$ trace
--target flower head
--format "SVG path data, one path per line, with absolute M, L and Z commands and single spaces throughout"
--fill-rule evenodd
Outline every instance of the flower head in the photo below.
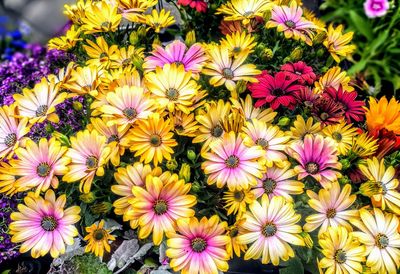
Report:
M 382 17 L 383 16 L 387 13 L 390 7 L 390 4 L 388 0 L 366 0 L 364 3 L 364 10 L 366 15 L 370 18 Z
M 89 34 L 101 32 L 115 32 L 120 24 L 122 18 L 121 14 L 116 13 L 118 12 L 117 6 L 101 1 L 99 2 L 92 2 L 88 9 L 85 12 L 86 17 L 82 18 L 82 28 L 85 32 L 85 34 Z
M 151 13 L 152 14 L 146 14 L 145 17 L 145 24 L 149 26 L 148 30 L 152 28 L 156 33 L 160 33 L 161 29 L 166 28 L 174 24 L 175 22 L 174 16 L 171 15 L 171 11 L 167 11 L 163 9 L 159 12 L 155 9 L 153 9 Z
M 116 61 L 118 58 L 118 45 L 112 45 L 110 47 L 103 36 L 98 36 L 95 41 L 90 40 L 88 39 L 85 41 L 87 45 L 82 46 L 85 51 L 90 59 L 86 61 L 87 65 L 92 65 L 96 67 L 108 69 L 111 68 L 116 68 L 121 65 Z
M 115 240 L 115 237 L 110 234 L 110 230 L 103 229 L 104 225 L 104 220 L 102 220 L 97 224 L 95 223 L 90 226 L 85 228 L 85 230 L 89 234 L 85 236 L 84 240 L 89 242 L 85 248 L 85 252 L 91 252 L 95 254 L 96 256 L 103 257 L 104 251 L 110 252 L 111 250 L 109 243 L 109 241 L 111 241 Z
M 321 96 L 315 100 L 312 107 L 311 112 L 313 116 L 314 117 L 324 126 L 337 123 L 341 120 L 343 119 L 343 115 L 345 114 L 344 110 L 343 105 L 340 104 L 336 102 L 328 96 Z
M 241 253 L 246 251 L 247 249 L 247 245 L 242 243 L 238 242 L 238 236 L 242 235 L 246 230 L 242 227 L 242 226 L 245 221 L 245 219 L 241 218 L 243 219 L 238 219 L 233 225 L 228 227 L 226 235 L 230 237 L 230 241 L 226 246 L 226 250 L 231 259 L 234 257 L 234 253 L 237 257 L 240 257 Z
M 284 71 L 295 78 L 297 78 L 297 81 L 301 84 L 307 84 L 312 85 L 316 79 L 317 78 L 312 68 L 302 61 L 299 61 L 295 63 L 288 63 L 284 64 L 281 68 L 281 71 Z
M 352 127 L 352 125 L 347 123 L 343 121 L 344 122 L 342 122 L 338 124 L 329 125 L 323 128 L 322 130 L 322 134 L 327 137 L 329 137 L 334 140 L 337 145 L 337 149 L 340 155 L 346 155 L 347 153 L 350 149 L 354 138 L 356 137 L 357 133 L 357 128 Z
M 386 97 L 383 97 L 378 100 L 370 96 L 369 102 L 369 106 L 366 110 L 365 114 L 368 131 L 373 133 L 378 131 L 382 129 L 386 129 L 393 132 L 398 135 L 400 135 L 400 102 L 393 97 L 388 101 Z
M 257 43 L 253 41 L 255 38 L 250 34 L 246 34 L 246 32 L 234 32 L 236 33 L 229 34 L 221 41 L 221 45 L 226 47 L 229 49 L 230 53 L 234 55 L 234 56 L 238 56 L 240 52 L 245 51 L 249 53 L 253 52 L 255 50 L 253 50 Z
M 248 25 L 253 18 L 258 17 L 262 17 L 264 12 L 271 8 L 271 4 L 269 0 L 232 0 L 222 5 L 218 9 L 216 14 L 224 14 L 224 21 L 232 21 L 241 20 L 244 25 Z
M 207 10 L 207 3 L 203 0 L 178 0 L 177 4 L 180 5 L 185 6 L 189 6 L 194 9 L 196 9 L 197 12 L 201 12 L 205 13 Z
M 315 135 L 321 132 L 321 125 L 318 121 L 314 123 L 314 119 L 311 117 L 309 117 L 306 122 L 303 117 L 301 115 L 297 115 L 296 119 L 293 124 L 293 127 L 290 128 L 290 132 L 289 133 L 292 137 L 293 141 L 295 142 L 299 140 L 304 140 L 304 138 L 308 135 L 314 136 Z
M 146 20 L 144 15 L 145 11 L 154 6 L 158 3 L 158 0 L 116 0 L 119 10 L 124 18 L 128 20 L 129 21 L 136 23 L 144 23 Z
M 254 106 L 253 101 L 251 95 L 247 94 L 249 95 L 246 95 L 245 99 L 241 98 L 235 99 L 236 98 L 231 98 L 232 104 L 232 108 L 237 109 L 242 113 L 246 121 L 250 121 L 253 119 L 258 119 L 256 120 L 262 121 L 266 123 L 270 123 L 273 121 L 277 114 L 277 112 L 275 112 L 270 108 L 263 109 L 255 107 Z
M 89 94 L 96 97 L 98 91 L 97 90 L 100 84 L 99 75 L 99 69 L 95 66 L 87 66 L 83 67 L 77 67 L 71 70 L 69 79 L 61 86 L 71 92 L 70 96 L 73 96 L 75 94 L 82 95 Z
M 331 24 L 328 29 L 327 34 L 327 38 L 323 43 L 330 53 L 334 60 L 338 63 L 340 62 L 340 56 L 348 57 L 356 49 L 356 45 L 349 45 L 353 37 L 354 32 L 349 32 L 343 35 L 342 33 L 343 25 L 340 25 L 336 28 Z
M 227 211 L 227 215 L 229 215 L 234 214 L 238 219 L 247 209 L 247 205 L 252 203 L 253 202 L 255 198 L 253 194 L 250 190 L 237 190 L 233 191 L 229 191 L 225 192 L 225 193 L 222 200 L 224 200 L 225 205 L 224 207 Z
M 342 89 L 349 92 L 354 90 L 354 88 L 353 87 L 349 85 L 350 79 L 349 75 L 348 77 L 345 71 L 341 71 L 341 67 L 333 67 L 328 70 L 323 76 L 319 78 L 319 80 L 315 82 L 315 92 L 318 93 L 322 93 L 326 88 L 331 87 L 335 88 L 337 91 L 341 85 Z

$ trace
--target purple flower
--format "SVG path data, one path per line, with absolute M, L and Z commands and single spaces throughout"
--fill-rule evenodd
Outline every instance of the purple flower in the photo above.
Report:
M 385 0 L 366 0 L 364 3 L 364 10 L 366 15 L 370 18 L 381 17 L 385 15 L 389 9 L 389 1 Z
M 10 218 L 11 212 L 16 211 L 18 199 L 22 198 L 17 195 L 12 196 L 14 197 L 9 197 L 0 193 L 0 263 L 7 260 L 11 259 L 19 255 L 18 251 L 19 247 L 11 242 L 11 236 L 7 233 L 8 229 L 8 225 L 10 224 L 11 220 Z

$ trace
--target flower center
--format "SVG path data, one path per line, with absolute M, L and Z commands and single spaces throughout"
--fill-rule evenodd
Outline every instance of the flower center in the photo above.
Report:
M 46 105 L 40 105 L 37 109 L 35 113 L 36 114 L 36 118 L 37 117 L 45 116 L 47 112 L 48 108 L 48 106 Z
M 386 235 L 379 233 L 375 238 L 375 242 L 376 246 L 377 246 L 381 249 L 382 249 L 386 248 L 389 244 L 389 239 Z
M 238 167 L 239 163 L 239 158 L 237 156 L 233 155 L 232 155 L 228 157 L 225 161 L 226 166 L 229 168 L 234 168 Z
M 37 174 L 41 177 L 45 177 L 49 175 L 50 171 L 50 166 L 46 163 L 40 163 L 37 167 Z
M 336 209 L 332 208 L 329 208 L 326 213 L 327 218 L 334 218 L 336 215 Z
M 384 196 L 387 192 L 387 188 L 385 184 L 381 182 L 378 182 L 378 185 L 379 183 L 382 189 L 382 193 Z
M 104 239 L 105 237 L 105 233 L 104 229 L 99 229 L 95 230 L 93 234 L 93 238 L 97 241 L 100 241 Z
M 175 101 L 177 100 L 179 95 L 179 91 L 178 90 L 174 88 L 171 88 L 166 91 L 166 97 L 171 101 Z
M 203 252 L 206 248 L 207 247 L 207 243 L 204 239 L 197 237 L 191 241 L 191 246 L 193 251 L 199 253 Z
M 101 26 L 103 28 L 110 28 L 110 24 L 111 26 L 110 22 L 106 21 L 102 23 Z
M 129 65 L 132 61 L 132 59 L 131 58 L 127 58 L 122 61 L 122 65 Z
M 229 68 L 224 68 L 222 71 L 222 73 L 224 77 L 225 78 L 229 80 L 233 79 L 234 75 L 233 71 Z
M 334 132 L 333 131 L 332 136 L 337 142 L 340 142 L 342 139 L 342 134 L 338 132 Z
M 277 231 L 276 225 L 272 223 L 267 223 L 262 229 L 261 233 L 266 237 L 270 237 L 275 235 Z
M 88 169 L 92 169 L 96 168 L 98 164 L 98 160 L 97 157 L 93 156 L 89 156 L 86 160 L 86 165 Z
M 267 140 L 263 138 L 260 138 L 256 140 L 256 144 L 260 146 L 264 149 L 268 149 L 269 145 L 269 144 Z
M 183 63 L 179 61 L 176 61 L 172 63 L 177 65 L 176 66 L 184 65 L 183 64 Z
M 334 258 L 337 263 L 341 264 L 345 263 L 346 259 L 347 259 L 346 254 L 342 249 L 338 249 L 335 253 Z
M 15 133 L 11 133 L 7 135 L 4 140 L 4 144 L 8 147 L 10 147 L 14 145 L 16 143 L 17 139 L 17 135 Z
M 379 11 L 383 9 L 383 3 L 379 2 L 373 2 L 371 6 L 372 9 L 376 11 Z
M 154 134 L 150 136 L 150 143 L 153 147 L 157 147 L 160 146 L 162 141 L 160 136 L 158 134 Z
M 244 199 L 245 195 L 244 195 L 243 191 L 235 191 L 233 194 L 235 200 L 239 202 L 240 202 Z
M 272 194 L 277 185 L 277 182 L 276 181 L 269 178 L 263 181 L 263 187 L 266 194 Z
M 235 53 L 239 53 L 241 51 L 241 47 L 237 46 L 235 46 L 232 51 Z
M 244 17 L 249 17 L 253 15 L 255 13 L 252 11 L 248 11 L 244 13 L 243 14 Z
M 118 135 L 114 134 L 110 136 L 107 141 L 108 143 L 115 142 L 113 141 L 119 142 L 119 138 Z
M 135 109 L 131 107 L 127 108 L 126 108 L 122 111 L 126 118 L 128 118 L 130 120 L 134 119 L 135 118 L 136 118 L 138 113 L 137 113 L 136 109 Z
M 281 88 L 279 88 L 272 90 L 271 93 L 273 96 L 281 96 L 285 93 L 284 92 Z
M 286 22 L 284 23 L 287 27 L 292 29 L 296 27 L 296 23 L 291 20 L 286 20 L 288 21 L 284 21 Z
M 223 129 L 221 125 L 217 125 L 211 129 L 211 135 L 214 137 L 220 137 L 223 133 Z
M 153 208 L 156 214 L 159 215 L 165 214 L 167 212 L 168 208 L 167 202 L 164 200 L 157 200 L 154 204 Z
M 229 235 L 232 239 L 233 238 L 237 236 L 239 232 L 238 228 L 236 227 L 234 227 L 230 230 Z
M 53 231 L 57 228 L 58 224 L 56 219 L 52 216 L 45 216 L 41 221 L 41 227 L 46 231 Z
M 329 118 L 329 114 L 325 112 L 322 112 L 320 115 L 321 120 L 324 121 L 328 119 Z
M 306 164 L 306 168 L 305 168 L 308 173 L 313 175 L 317 173 L 318 173 L 319 169 L 319 165 L 317 163 L 313 162 L 310 162 Z
M 178 133 L 182 133 L 184 131 L 184 127 L 181 125 L 175 125 L 175 129 Z

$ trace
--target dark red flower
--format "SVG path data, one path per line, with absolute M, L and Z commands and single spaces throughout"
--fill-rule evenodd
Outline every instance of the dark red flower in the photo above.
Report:
M 321 122 L 322 125 L 327 125 L 337 123 L 343 118 L 344 112 L 344 111 L 340 104 L 336 103 L 335 101 L 330 98 L 325 96 L 322 96 L 317 99 L 314 102 L 311 112 L 314 117 Z
M 185 6 L 189 6 L 194 9 L 195 9 L 199 12 L 201 12 L 205 13 L 207 10 L 207 3 L 202 0 L 178 0 L 177 4 Z
M 343 110 L 345 111 L 344 115 L 348 123 L 355 122 L 360 122 L 364 120 L 365 115 L 365 111 L 363 107 L 365 105 L 364 101 L 356 101 L 357 94 L 358 95 L 356 91 L 348 92 L 343 90 L 341 85 L 337 90 L 332 87 L 327 87 L 324 92 L 324 96 L 328 96 L 336 102 L 342 105 Z
M 314 103 L 320 96 L 319 94 L 315 94 L 311 88 L 306 86 L 303 86 L 300 91 L 296 93 L 295 97 L 297 101 L 298 104 L 303 104 L 307 107 L 312 107 Z
M 378 139 L 378 148 L 375 156 L 379 158 L 380 159 L 389 154 L 400 149 L 400 135 L 396 135 L 393 131 L 390 131 L 384 128 L 383 129 L 377 130 L 370 132 L 370 134 L 374 137 Z
M 255 104 L 256 107 L 260 107 L 268 103 L 272 109 L 276 110 L 281 105 L 290 109 L 294 109 L 296 102 L 296 93 L 299 92 L 302 86 L 295 83 L 297 79 L 290 74 L 284 72 L 280 72 L 276 73 L 274 77 L 270 75 L 264 70 L 263 73 L 256 78 L 260 81 L 257 83 L 253 83 L 248 86 L 249 89 L 253 98 L 259 99 Z
M 301 61 L 294 63 L 289 63 L 285 64 L 281 67 L 281 71 L 286 71 L 286 72 L 291 74 L 295 77 L 296 77 L 299 83 L 302 84 L 308 83 L 306 84 L 312 85 L 316 79 L 317 78 L 312 68 L 305 63 Z

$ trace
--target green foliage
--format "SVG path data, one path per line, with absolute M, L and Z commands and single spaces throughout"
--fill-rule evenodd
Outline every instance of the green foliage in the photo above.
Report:
M 111 274 L 112 272 L 108 269 L 106 264 L 101 262 L 97 257 L 90 253 L 86 253 L 86 254 L 80 256 L 76 256 L 72 258 L 72 263 L 74 267 L 74 270 L 76 274 Z

